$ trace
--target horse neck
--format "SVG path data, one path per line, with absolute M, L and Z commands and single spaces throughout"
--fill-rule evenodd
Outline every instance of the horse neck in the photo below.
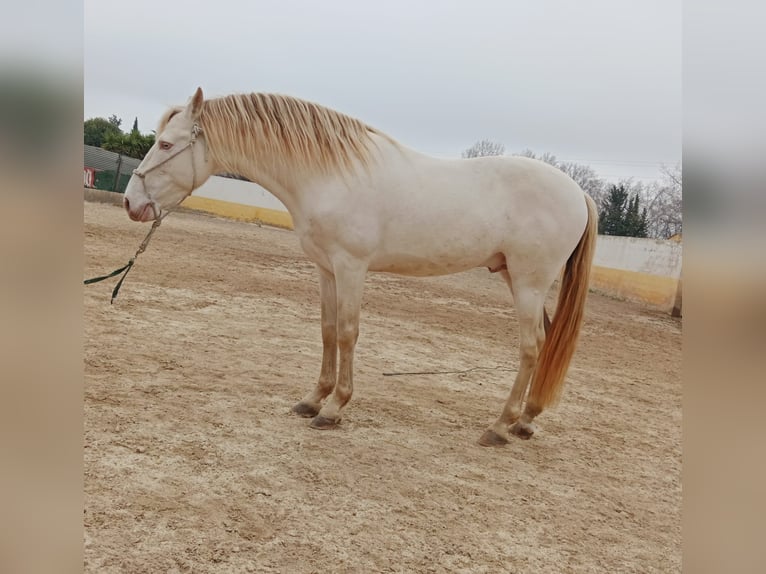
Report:
M 289 158 L 275 155 L 266 150 L 258 150 L 258 158 L 255 160 L 232 146 L 232 149 L 217 149 L 214 155 L 217 170 L 238 174 L 264 188 L 282 202 L 293 216 L 300 211 L 305 192 L 310 192 L 326 184 L 330 180 L 339 185 L 349 185 L 349 177 L 353 179 L 352 171 L 333 174 L 318 169 L 314 170 L 292 164 Z
M 333 162 L 325 168 L 301 161 L 279 151 L 279 146 L 272 147 L 266 142 L 253 140 L 233 142 L 225 138 L 216 138 L 216 149 L 211 151 L 218 169 L 243 176 L 263 187 L 279 199 L 293 215 L 301 208 L 306 192 L 310 192 L 328 185 L 346 187 L 358 185 L 360 176 L 366 179 L 370 165 L 365 159 L 351 156 L 351 165 L 345 166 L 343 161 Z M 405 149 L 386 135 L 371 132 L 369 140 L 366 144 L 370 146 L 371 154 L 376 158 L 371 160 L 373 164 L 388 153 L 400 154 L 405 153 Z
M 288 166 L 280 165 L 279 160 L 263 153 L 256 162 L 251 158 L 226 150 L 217 150 L 216 157 L 216 165 L 219 171 L 233 173 L 242 176 L 264 188 L 278 199 L 291 211 L 291 207 L 295 205 L 295 199 L 299 190 L 311 184 L 306 177 L 299 177 L 296 172 L 291 172 Z

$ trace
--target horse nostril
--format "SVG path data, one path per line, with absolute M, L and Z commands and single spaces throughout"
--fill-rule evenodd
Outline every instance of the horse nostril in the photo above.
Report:
M 130 207 L 128 198 L 127 197 L 123 197 L 123 204 L 125 209 L 129 211 Z

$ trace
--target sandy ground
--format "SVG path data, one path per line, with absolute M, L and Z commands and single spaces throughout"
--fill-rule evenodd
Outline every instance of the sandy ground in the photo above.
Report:
M 355 392 L 339 430 L 324 432 L 308 429 L 308 420 L 290 415 L 290 408 L 316 382 L 321 356 L 317 276 L 291 232 L 195 214 L 169 216 L 131 272 L 114 306 L 108 303 L 114 280 L 85 287 L 85 571 L 94 573 L 381 572 L 561 573 L 570 572 L 679 572 L 681 563 L 681 323 L 662 313 L 591 293 L 585 327 L 560 406 L 538 417 L 538 433 L 529 441 L 514 440 L 504 448 L 482 448 L 476 441 L 500 411 L 510 389 L 517 358 L 517 324 L 504 282 L 485 270 L 425 279 L 370 274 L 367 282 L 356 362 Z M 149 227 L 131 222 L 117 206 L 85 203 L 85 277 L 102 274 L 126 263 Z M 462 374 L 383 376 L 384 372 L 469 370 Z

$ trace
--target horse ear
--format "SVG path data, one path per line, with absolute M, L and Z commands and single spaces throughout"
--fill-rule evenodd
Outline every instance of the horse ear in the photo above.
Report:
M 191 99 L 188 108 L 191 119 L 196 121 L 198 119 L 201 112 L 204 99 L 203 93 L 201 87 L 198 87 Z

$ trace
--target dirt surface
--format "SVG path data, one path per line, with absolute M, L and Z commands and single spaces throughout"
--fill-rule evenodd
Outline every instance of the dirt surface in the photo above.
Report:
M 477 446 L 479 436 L 498 415 L 510 389 L 517 363 L 517 322 L 502 278 L 481 269 L 447 277 L 419 279 L 380 274 L 368 276 L 356 362 L 355 392 L 339 430 L 313 431 L 289 410 L 317 380 L 321 356 L 317 275 L 291 232 L 195 214 L 169 216 L 131 272 L 113 306 L 108 303 L 114 280 L 85 287 L 85 571 L 94 573 L 383 572 L 559 573 L 572 572 L 679 572 L 681 563 L 681 323 L 665 314 L 591 293 L 584 330 L 560 405 L 537 418 L 539 432 L 529 441 L 514 440 L 502 449 Z M 85 278 L 122 266 L 134 252 L 149 227 L 131 222 L 118 206 L 85 203 Z M 383 372 L 468 371 L 462 374 L 384 376 Z

